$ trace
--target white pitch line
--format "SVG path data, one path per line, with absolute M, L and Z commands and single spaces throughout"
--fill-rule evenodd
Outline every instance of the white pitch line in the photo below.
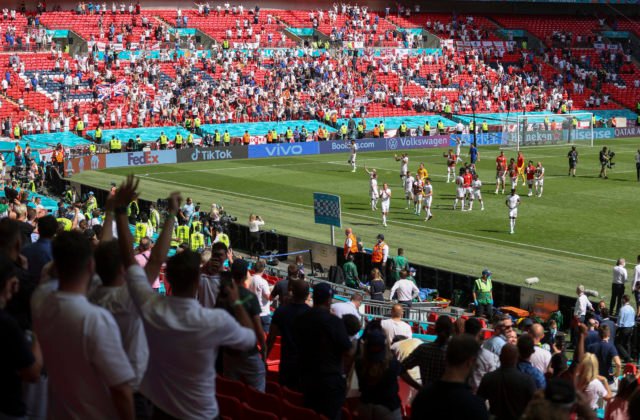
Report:
M 389 223 L 412 227 L 416 227 L 439 232 L 464 236 L 476 239 L 480 239 L 529 248 L 581 257 L 586 257 L 591 259 L 609 262 L 614 261 L 606 258 L 568 251 L 511 241 L 479 235 L 445 229 L 432 227 L 422 224 L 418 224 L 392 220 L 388 220 Z M 263 197 L 231 191 L 208 187 L 192 184 L 167 180 L 159 178 L 149 177 L 145 179 L 156 180 L 163 183 L 168 183 L 203 190 L 201 189 L 247 198 L 257 199 L 291 206 L 307 208 L 313 208 L 313 206 L 299 203 L 289 202 L 268 197 Z M 379 221 L 381 218 L 346 212 L 342 213 L 357 218 L 361 218 Z

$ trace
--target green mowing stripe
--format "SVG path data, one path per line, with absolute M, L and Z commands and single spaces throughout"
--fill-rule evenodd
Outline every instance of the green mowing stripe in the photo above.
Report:
M 608 295 L 612 265 L 619 256 L 633 262 L 638 252 L 635 227 L 640 201 L 640 184 L 636 183 L 634 153 L 639 143 L 636 138 L 598 142 L 594 148 L 578 145 L 580 156 L 577 179 L 567 177 L 567 147 L 539 147 L 524 150 L 525 158 L 544 162 L 547 180 L 543 198 L 528 198 L 522 187 L 518 187 L 523 200 L 515 236 L 509 235 L 505 196 L 493 194 L 497 147 L 481 148 L 478 169 L 482 180 L 486 211 L 479 212 L 479 203 L 475 203 L 473 212 L 451 211 L 455 187 L 445 182 L 446 171 L 443 150 L 409 150 L 410 168 L 413 172 L 424 161 L 433 179 L 434 191 L 434 219 L 426 223 L 406 210 L 398 174 L 400 165 L 389 152 L 358 153 L 358 173 L 351 173 L 347 153 L 266 159 L 203 162 L 157 166 L 119 168 L 78 174 L 74 179 L 101 188 L 131 172 L 141 176 L 142 198 L 154 200 L 176 189 L 202 203 L 205 211 L 213 201 L 223 205 L 243 223 L 252 211 L 266 218 L 268 229 L 274 228 L 285 234 L 328 243 L 330 228 L 313 224 L 312 192 L 338 193 L 342 197 L 344 226 L 351 226 L 366 245 L 371 245 L 377 233 L 384 232 L 391 248 L 404 247 L 411 261 L 443 269 L 475 275 L 486 265 L 492 269 L 496 280 L 521 285 L 526 277 L 540 277 L 539 289 L 571 295 L 579 282 Z M 368 198 L 368 177 L 361 168 L 365 164 L 379 171 L 379 184 L 389 181 L 393 195 L 388 229 L 382 228 L 379 212 L 370 212 Z M 616 151 L 617 166 L 608 180 L 599 179 L 597 153 L 604 143 Z M 504 151 L 508 157 L 515 157 L 515 151 Z

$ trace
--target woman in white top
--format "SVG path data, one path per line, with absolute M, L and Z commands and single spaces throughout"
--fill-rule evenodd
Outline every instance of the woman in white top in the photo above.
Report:
M 599 366 L 598 361 L 595 355 L 591 353 L 586 353 L 583 359 L 580 363 L 576 377 L 576 389 L 582 391 L 586 394 L 590 408 L 594 410 L 598 408 L 598 399 L 603 398 L 606 402 L 613 398 L 606 378 L 598 374 L 599 370 Z
M 250 248 L 252 257 L 256 252 L 261 252 L 263 246 L 260 240 L 260 227 L 266 223 L 261 219 L 261 217 L 254 214 L 249 215 L 249 224 L 248 222 L 251 243 Z

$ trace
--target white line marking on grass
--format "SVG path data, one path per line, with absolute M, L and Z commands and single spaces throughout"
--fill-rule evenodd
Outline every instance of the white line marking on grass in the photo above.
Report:
M 465 236 L 470 238 L 487 240 L 512 245 L 517 245 L 522 247 L 555 252 L 575 256 L 584 257 L 596 260 L 610 262 L 614 260 L 606 258 L 579 253 L 517 242 L 468 233 L 433 227 L 422 224 L 418 224 L 392 220 L 388 220 L 388 223 L 412 227 L 416 227 L 443 233 Z M 152 177 L 146 177 L 146 179 L 155 180 L 159 182 L 174 184 L 180 186 L 184 186 L 202 190 L 202 189 L 245 198 L 258 199 L 286 205 L 290 206 L 306 208 L 312 208 L 314 206 L 280 200 L 267 197 L 263 197 L 231 191 L 198 185 Z M 380 217 L 373 217 L 355 213 L 343 212 L 343 214 L 358 218 L 380 221 Z

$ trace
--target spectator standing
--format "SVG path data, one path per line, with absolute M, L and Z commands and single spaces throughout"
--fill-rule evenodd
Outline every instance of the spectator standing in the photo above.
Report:
M 397 304 L 392 306 L 390 317 L 381 321 L 381 326 L 386 335 L 388 343 L 394 343 L 396 337 L 401 336 L 406 338 L 412 338 L 412 330 L 410 325 L 402 320 L 403 312 L 403 308 L 401 304 Z
M 300 385 L 298 375 L 298 352 L 296 342 L 294 341 L 293 328 L 294 321 L 298 316 L 307 312 L 310 308 L 306 302 L 309 296 L 309 286 L 307 282 L 299 280 L 295 280 L 290 283 L 291 293 L 291 298 L 290 302 L 277 308 L 273 315 L 271 328 L 267 342 L 267 354 L 270 354 L 274 346 L 276 337 L 281 336 L 281 355 L 279 369 L 279 383 L 282 385 L 294 390 L 300 390 Z
M 477 358 L 472 371 L 469 382 L 473 392 L 476 393 L 482 379 L 486 374 L 495 370 L 500 366 L 500 361 L 498 356 L 486 349 L 481 347 L 478 353 Z M 464 324 L 464 333 L 471 335 L 477 340 L 480 345 L 482 344 L 483 331 L 480 321 L 476 318 L 469 318 Z
M 578 285 L 576 289 L 576 294 L 579 296 L 574 307 L 573 318 L 573 324 L 571 340 L 573 345 L 575 345 L 577 340 L 577 326 L 585 322 L 585 317 L 588 310 L 593 310 L 593 306 L 585 294 L 585 289 L 583 285 Z
M 530 330 L 530 334 L 533 340 L 534 344 L 534 352 L 530 359 L 532 365 L 540 371 L 543 375 L 547 372 L 549 365 L 552 356 L 550 352 L 542 347 L 541 342 L 544 337 L 544 329 L 542 325 L 538 323 L 534 323 Z
M 354 316 L 359 320 L 361 320 L 362 316 L 359 311 L 361 305 L 363 300 L 362 294 L 358 293 L 354 293 L 348 302 L 336 302 L 331 305 L 331 312 L 338 317 L 341 318 L 346 314 L 350 314 Z
M 355 370 L 357 375 L 360 392 L 360 405 L 358 409 L 359 417 L 365 419 L 401 419 L 402 415 L 400 410 L 401 402 L 399 396 L 398 376 L 403 368 L 391 351 L 384 332 L 377 329 L 370 329 L 362 339 L 362 352 L 355 362 Z
M 289 264 L 287 270 L 288 274 L 286 278 L 281 280 L 276 283 L 271 292 L 270 298 L 271 302 L 277 300 L 279 305 L 285 304 L 289 298 L 289 282 L 293 281 L 298 279 L 299 275 L 298 267 L 294 264 Z
M 358 246 L 357 239 L 351 228 L 347 228 L 345 231 L 345 236 L 346 236 L 344 245 L 343 250 L 343 254 L 346 260 L 349 257 L 347 256 L 356 254 L 358 251 Z
M 85 297 L 94 268 L 93 254 L 88 240 L 82 233 L 74 231 L 60 233 L 51 244 L 58 281 L 51 280 L 40 285 L 33 295 L 32 302 L 34 329 L 40 341 L 49 379 L 48 418 L 123 418 L 132 419 L 134 415 L 132 390 L 129 384 L 136 377 L 124 351 L 118 327 L 112 315 L 106 310 L 90 303 Z
M 623 362 L 626 363 L 631 361 L 631 340 L 635 325 L 636 312 L 630 304 L 630 297 L 626 293 L 622 298 L 622 302 L 623 304 L 618 319 L 616 342 L 616 346 Z
M 542 372 L 541 372 L 532 365 L 530 359 L 534 352 L 534 344 L 533 339 L 529 334 L 525 334 L 519 337 L 518 336 L 517 346 L 519 354 L 519 360 L 517 367 L 519 371 L 531 377 L 534 381 L 537 389 L 544 389 L 546 385 L 546 381 Z
M 618 384 L 618 389 L 615 397 L 610 401 L 608 403 L 605 408 L 605 420 L 628 420 L 630 419 L 628 411 L 629 401 L 636 390 L 638 386 L 638 381 L 635 375 L 627 374 Z
M 247 261 L 240 259 L 235 259 L 231 268 L 232 279 L 237 286 L 239 299 L 252 322 L 252 328 L 255 334 L 258 347 L 240 352 L 233 350 L 225 350 L 223 357 L 224 375 L 230 379 L 239 380 L 261 392 L 265 392 L 266 382 L 266 374 L 265 365 L 267 348 L 265 344 L 265 335 L 260 317 L 261 309 L 258 299 L 245 285 L 251 281 Z M 231 312 L 232 308 L 226 308 Z
M 386 278 L 386 267 L 389 251 L 389 246 L 384 242 L 385 238 L 383 234 L 377 234 L 377 241 L 373 248 L 371 260 L 373 268 L 377 268 L 380 272 L 383 278 Z
M 400 273 L 400 280 L 395 282 L 390 292 L 390 299 L 397 299 L 400 304 L 411 307 L 412 301 L 419 296 L 419 290 L 416 285 L 416 284 L 407 279 L 408 275 L 408 271 L 403 269 Z
M 453 331 L 453 325 L 449 316 L 442 316 L 437 319 L 435 327 L 435 332 L 437 337 L 434 342 L 424 343 L 419 346 L 402 362 L 403 370 L 407 371 L 417 366 L 420 368 L 421 385 L 405 372 L 401 376 L 408 384 L 417 389 L 420 389 L 435 382 L 440 380 L 444 372 L 447 347 Z
M 250 248 L 252 256 L 258 255 L 264 251 L 264 246 L 261 240 L 261 228 L 265 223 L 259 215 L 251 214 L 248 222 L 250 239 L 251 241 Z
M 254 274 L 251 278 L 249 290 L 257 296 L 260 307 L 261 308 L 260 317 L 263 329 L 265 333 L 269 332 L 271 321 L 270 298 L 270 292 L 269 284 L 263 276 L 266 265 L 264 260 L 258 260 L 254 265 Z
M 380 301 L 384 301 L 384 293 L 386 289 L 386 286 L 382 277 L 380 270 L 374 267 L 371 271 L 370 276 L 369 293 L 371 297 L 371 300 Z
M 625 284 L 627 281 L 628 274 L 625 267 L 626 263 L 624 257 L 617 260 L 616 266 L 613 269 L 613 276 L 611 301 L 609 306 L 611 315 L 614 316 L 619 313 L 622 305 L 622 297 L 625 292 Z
M 353 354 L 353 347 L 342 320 L 330 313 L 330 306 L 333 295 L 333 291 L 328 283 L 320 283 L 314 287 L 313 296 L 314 305 L 312 309 L 300 315 L 295 319 L 293 327 L 294 339 L 300 356 L 298 360 L 298 372 L 302 391 L 304 395 L 304 405 L 325 416 L 329 419 L 338 419 L 346 395 L 346 383 L 344 373 L 348 371 L 348 367 L 343 365 L 343 359 L 347 359 L 347 365 Z
M 402 248 L 397 249 L 398 255 L 392 258 L 392 262 L 393 270 L 391 274 L 394 283 L 400 279 L 400 274 L 402 270 L 409 270 L 409 264 L 408 260 L 404 255 L 404 249 Z
M 495 416 L 496 420 L 509 419 L 519 419 L 524 411 L 536 390 L 536 386 L 533 378 L 526 374 L 519 371 L 516 367 L 518 360 L 518 348 L 510 343 L 502 347 L 500 358 L 500 366 L 497 370 L 488 373 L 482 378 L 477 392 L 478 396 L 488 401 L 491 414 Z
M 598 360 L 599 372 L 600 375 L 606 377 L 609 383 L 612 383 L 615 377 L 619 376 L 621 369 L 621 362 L 616 348 L 611 341 L 609 328 L 605 325 L 604 325 L 599 328 L 599 332 L 601 340 L 600 342 L 589 346 L 585 349 L 587 352 L 595 354 Z M 612 364 L 615 368 L 612 376 L 611 371 Z
M 142 318 L 150 350 L 148 368 L 141 385 L 141 392 L 154 404 L 154 416 L 161 418 L 214 418 L 220 414 L 215 397 L 215 362 L 219 347 L 224 346 L 242 351 L 252 349 L 256 342 L 255 332 L 251 329 L 252 324 L 239 298 L 237 287 L 233 282 L 228 282 L 223 289 L 225 295 L 218 297 L 227 301 L 237 321 L 224 310 L 205 308 L 195 299 L 198 289 L 201 259 L 200 255 L 187 249 L 169 258 L 166 264 L 166 278 L 172 289 L 172 296 L 157 295 L 153 290 L 148 280 L 157 276 L 168 252 L 175 220 L 180 204 L 180 196 L 174 192 L 169 199 L 169 215 L 166 219 L 158 241 L 144 270 L 135 262 L 126 213 L 126 206 L 136 192 L 137 183 L 131 175 L 116 192 L 114 204 L 120 248 L 130 294 Z
M 14 264 L 7 256 L 0 254 L 0 335 L 2 339 L 2 346 L 0 346 L 0 390 L 0 418 L 14 419 L 27 417 L 27 408 L 23 398 L 23 381 L 30 382 L 35 382 L 39 380 L 42 366 L 42 356 L 39 343 L 35 335 L 30 334 L 30 341 L 15 319 L 5 311 L 6 304 L 11 300 L 19 285 Z
M 632 286 L 632 291 L 634 295 L 635 299 L 636 307 L 636 311 L 640 311 L 640 255 L 637 255 L 637 261 L 636 265 L 634 268 L 634 278 Z
M 608 309 L 605 307 L 600 310 L 600 314 L 601 320 L 599 324 L 600 326 L 605 325 L 609 326 L 610 336 L 612 337 L 616 337 L 617 335 L 617 328 L 616 323 L 612 320 L 610 318 Z
M 489 415 L 482 399 L 474 396 L 466 382 L 477 357 L 479 345 L 475 339 L 469 335 L 463 334 L 452 339 L 446 351 L 446 367 L 441 379 L 432 384 L 425 386 L 418 394 L 412 403 L 411 418 L 416 420 L 429 418 L 440 419 L 463 420 L 474 419 L 479 420 L 488 419 Z
M 483 348 L 487 349 L 499 357 L 503 346 L 507 343 L 506 333 L 513 331 L 513 322 L 509 316 L 505 314 L 503 314 L 494 318 L 494 322 L 493 325 L 495 333 L 493 337 L 492 337 L 483 344 Z
M 592 410 L 598 409 L 598 401 L 601 398 L 607 401 L 612 398 L 607 379 L 599 374 L 598 358 L 593 354 L 587 352 L 577 368 L 576 381 L 576 389 L 585 393 L 588 400 L 589 406 Z
M 37 226 L 39 237 L 37 242 L 28 244 L 22 249 L 22 254 L 27 259 L 28 267 L 28 271 L 35 284 L 39 283 L 42 271 L 45 265 L 53 259 L 51 247 L 51 242 L 57 231 L 58 227 L 58 223 L 54 216 L 50 215 L 46 215 L 38 219 Z

